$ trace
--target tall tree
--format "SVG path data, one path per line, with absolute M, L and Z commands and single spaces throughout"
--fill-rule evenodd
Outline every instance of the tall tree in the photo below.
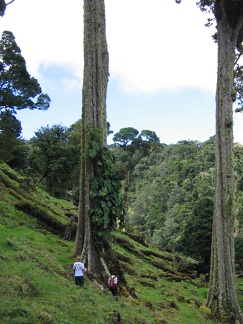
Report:
M 210 248 L 212 227 L 213 201 L 210 196 L 197 199 L 193 207 L 191 214 L 189 214 L 186 226 L 181 235 L 177 243 L 177 249 L 185 255 L 192 257 L 199 261 L 200 267 L 200 271 L 205 272 L 209 272 L 210 262 Z
M 215 151 L 216 165 L 215 194 L 214 212 L 212 232 L 211 260 L 210 281 L 207 304 L 217 318 L 223 322 L 232 323 L 243 323 L 243 316 L 238 303 L 235 284 L 234 261 L 234 224 L 235 220 L 234 199 L 234 170 L 233 147 L 233 103 L 237 89 L 234 86 L 234 72 L 236 56 L 236 49 L 238 52 L 238 59 L 242 52 L 243 8 L 243 0 L 202 0 L 197 2 L 202 11 L 210 11 L 213 15 L 216 22 L 217 32 L 215 36 L 218 46 L 218 61 L 217 80 L 216 103 L 216 153 Z
M 72 144 L 70 139 L 73 132 L 71 127 L 70 129 L 60 125 L 54 125 L 51 127 L 42 127 L 37 131 L 35 132 L 35 136 L 30 139 L 29 143 L 30 151 L 28 157 L 29 166 L 28 171 L 31 176 L 37 178 L 40 183 L 40 180 L 46 190 L 55 197 L 60 198 L 67 199 L 69 196 L 68 192 L 72 191 L 73 179 L 73 174 L 79 164 L 80 144 L 76 142 Z
M 49 108 L 50 100 L 49 96 L 42 93 L 42 90 L 38 82 L 35 78 L 31 77 L 27 70 L 25 60 L 21 54 L 21 51 L 16 42 L 13 34 L 9 31 L 4 31 L 0 43 L 0 146 L 1 152 L 0 157 L 10 165 L 17 167 L 24 166 L 25 154 L 27 150 L 24 140 L 19 138 L 22 132 L 21 123 L 14 116 L 17 110 L 28 108 L 32 110 L 33 109 L 45 110 Z M 1 6 L 3 2 L 0 2 L 0 15 L 2 10 Z
M 139 134 L 138 130 L 137 130 L 132 127 L 125 128 L 121 128 L 119 132 L 114 134 L 113 141 L 118 144 L 122 151 L 122 154 L 120 154 L 120 160 L 122 163 L 122 170 L 125 171 L 124 178 L 124 185 L 123 185 L 125 208 L 125 230 L 129 233 L 129 222 L 128 218 L 129 200 L 129 195 L 132 172 L 135 166 L 138 161 L 137 150 L 140 147 L 141 137 L 137 135 Z
M 129 199 L 130 188 L 132 177 L 133 172 L 136 165 L 143 157 L 148 156 L 151 151 L 159 145 L 159 139 L 154 131 L 148 130 L 144 130 L 139 134 L 138 130 L 137 130 L 132 127 L 128 127 L 126 128 L 122 128 L 118 133 L 114 134 L 113 141 L 118 145 L 119 149 L 117 152 L 119 156 L 119 160 L 120 164 L 117 164 L 117 170 L 120 166 L 120 176 L 123 172 L 124 182 L 123 188 L 124 193 L 125 209 L 125 230 L 129 233 L 129 221 L 128 212 L 130 204 Z
M 31 77 L 26 68 L 26 64 L 25 60 L 21 54 L 21 51 L 16 42 L 13 34 L 9 31 L 4 31 L 0 43 L 0 110 L 9 109 L 14 112 L 17 110 L 28 108 L 32 110 L 33 109 L 45 110 L 49 108 L 50 103 L 50 99 L 48 95 L 42 93 L 42 90 L 37 80 L 33 77 Z
M 116 220 L 119 215 L 119 183 L 114 177 L 110 168 L 110 158 L 109 153 L 106 147 L 107 123 L 106 118 L 106 95 L 107 91 L 109 59 L 106 39 L 105 18 L 105 9 L 104 0 L 84 0 L 84 63 L 82 103 L 81 166 L 80 197 L 78 217 L 78 223 L 76 239 L 75 254 L 81 254 L 84 263 L 88 271 L 92 272 L 95 277 L 100 278 L 109 275 L 109 268 L 113 265 L 107 266 L 106 256 L 109 254 L 110 248 L 106 235 L 110 229 L 116 224 Z

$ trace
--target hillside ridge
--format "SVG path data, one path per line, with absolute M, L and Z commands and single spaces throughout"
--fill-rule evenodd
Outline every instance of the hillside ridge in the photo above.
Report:
M 207 286 L 198 279 L 194 261 L 145 243 L 140 236 L 131 235 L 118 231 L 112 232 L 112 245 L 118 257 L 129 290 L 123 285 L 119 285 L 119 303 L 115 302 L 104 284 L 102 289 L 91 280 L 85 279 L 85 289 L 81 292 L 74 284 L 72 270 L 77 208 L 69 202 L 52 197 L 33 184 L 31 180 L 20 175 L 5 164 L 0 164 L 0 272 L 0 323 L 74 323 L 81 317 L 84 323 L 214 323 L 209 310 L 204 306 L 207 293 Z

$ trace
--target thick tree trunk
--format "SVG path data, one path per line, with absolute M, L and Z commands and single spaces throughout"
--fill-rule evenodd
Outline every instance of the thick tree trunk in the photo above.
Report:
M 215 206 L 213 223 L 212 240 L 211 263 L 210 280 L 207 304 L 214 314 L 220 321 L 228 323 L 243 323 L 243 319 L 237 298 L 235 282 L 234 255 L 234 174 L 233 147 L 233 104 L 232 99 L 234 75 L 234 71 L 235 49 L 238 36 L 238 27 L 232 28 L 228 22 L 225 12 L 222 9 L 222 17 L 217 21 L 218 37 L 218 71 L 217 82 L 216 105 L 216 170 L 215 193 Z
M 81 254 L 85 267 L 97 277 L 101 277 L 106 270 L 102 260 L 102 247 L 98 245 L 99 241 L 93 228 L 89 213 L 90 205 L 90 185 L 96 167 L 95 160 L 89 155 L 93 145 L 106 146 L 106 135 L 107 131 L 106 120 L 106 97 L 108 78 L 108 54 L 105 29 L 105 11 L 104 0 L 84 0 L 84 65 L 83 86 L 82 119 L 81 159 L 81 168 L 80 199 L 78 217 L 78 224 L 76 240 L 75 255 Z

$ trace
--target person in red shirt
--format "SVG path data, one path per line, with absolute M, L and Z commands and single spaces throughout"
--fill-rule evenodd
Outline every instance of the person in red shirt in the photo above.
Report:
M 118 300 L 118 286 L 117 288 L 118 281 L 117 277 L 115 275 L 111 275 L 108 280 L 108 287 L 112 293 L 116 300 L 117 302 Z

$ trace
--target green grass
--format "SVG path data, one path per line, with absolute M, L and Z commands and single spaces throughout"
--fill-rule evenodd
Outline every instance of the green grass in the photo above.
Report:
M 18 211 L 10 217 L 6 214 L 1 216 L 0 225 L 0 323 L 74 323 L 82 319 L 82 323 L 113 323 L 118 316 L 122 317 L 124 323 L 175 323 L 192 322 L 205 323 L 204 312 L 192 303 L 183 299 L 198 298 L 203 303 L 205 298 L 194 285 L 189 285 L 185 282 L 173 283 L 160 276 L 157 280 L 142 278 L 146 274 L 158 276 L 160 271 L 148 262 L 144 262 L 139 253 L 139 248 L 145 249 L 124 235 L 124 239 L 129 240 L 138 252 L 138 257 L 114 242 L 114 247 L 132 260 L 133 264 L 129 265 L 136 275 L 125 274 L 129 287 L 134 287 L 138 300 L 128 296 L 119 296 L 119 302 L 115 301 L 107 288 L 103 291 L 91 281 L 85 280 L 85 289 L 77 288 L 74 284 L 72 273 L 74 242 L 66 241 L 55 235 L 42 229 L 36 219 Z M 151 283 L 152 287 L 144 286 L 143 281 Z M 177 309 L 170 306 L 172 302 L 176 304 Z M 178 296 L 182 296 L 182 301 L 178 301 Z M 121 232 L 115 234 L 122 236 Z
M 124 288 L 120 287 L 119 302 L 115 301 L 113 297 L 105 286 L 103 291 L 92 281 L 85 279 L 85 289 L 75 287 L 74 283 L 72 266 L 73 262 L 74 240 L 70 241 L 65 240 L 60 234 L 56 235 L 37 218 L 16 209 L 14 204 L 20 201 L 16 197 L 37 203 L 41 197 L 40 205 L 48 205 L 50 211 L 64 223 L 68 221 L 67 214 L 75 212 L 75 207 L 65 201 L 55 199 L 44 192 L 40 193 L 34 190 L 25 194 L 17 185 L 18 195 L 13 194 L 14 186 L 18 184 L 18 175 L 5 166 L 12 179 L 9 186 L 5 176 L 5 185 L 0 183 L 0 324 L 49 324 L 83 323 L 87 324 L 118 323 L 135 324 L 165 323 L 172 324 L 196 324 L 215 323 L 210 316 L 210 312 L 205 306 L 207 294 L 207 288 L 201 284 L 199 279 L 192 279 L 187 276 L 182 276 L 179 270 L 180 265 L 175 255 L 160 250 L 153 246 L 146 247 L 134 240 L 126 234 L 119 232 L 113 232 L 113 247 L 118 253 L 120 261 L 128 286 L 134 289 L 137 298 L 131 297 Z M 243 282 L 242 278 L 237 278 L 237 288 L 243 291 Z M 239 293 L 239 301 L 243 306 L 243 296 Z

